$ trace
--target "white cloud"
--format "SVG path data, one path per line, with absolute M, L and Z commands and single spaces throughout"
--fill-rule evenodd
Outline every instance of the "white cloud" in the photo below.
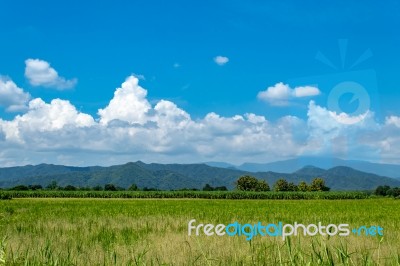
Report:
M 37 59 L 27 59 L 25 62 L 26 65 L 25 70 L 25 76 L 29 82 L 33 86 L 40 86 L 62 90 L 67 89 L 73 88 L 77 83 L 77 79 L 72 79 L 68 80 L 63 77 L 60 77 L 55 69 L 51 67 L 49 63 L 43 60 Z
M 269 103 L 276 106 L 285 106 L 290 104 L 290 100 L 294 98 L 298 98 L 315 96 L 321 94 L 318 88 L 310 86 L 304 86 L 296 87 L 293 89 L 287 84 L 280 82 L 273 86 L 269 87 L 265 90 L 258 93 L 257 98 L 261 100 Z
M 151 106 L 146 98 L 147 94 L 147 90 L 144 89 L 138 85 L 138 78 L 134 76 L 129 76 L 126 80 L 122 85 L 121 88 L 116 89 L 114 96 L 107 107 L 98 111 L 100 117 L 100 121 L 103 125 L 113 120 L 119 120 L 128 122 L 131 124 L 137 123 L 143 125 L 147 120 L 146 113 L 150 110 Z
M 214 62 L 219 65 L 222 66 L 229 62 L 229 58 L 224 56 L 219 56 L 221 55 L 214 57 Z
M 316 96 L 320 94 L 320 92 L 318 88 L 310 86 L 299 86 L 301 87 L 296 87 L 293 92 L 293 96 L 298 98 L 299 97 L 305 97 Z
M 396 116 L 389 116 L 391 117 L 387 117 L 385 122 L 386 122 L 387 125 L 392 125 L 397 127 L 400 128 L 400 117 Z
M 7 112 L 14 112 L 23 111 L 27 109 L 27 103 L 31 97 L 29 93 L 25 92 L 20 88 L 11 80 L 7 78 L 0 76 L 0 106 L 5 107 Z
M 44 162 L 51 163 L 66 163 L 74 165 L 115 164 L 138 160 L 157 162 L 186 163 L 204 161 L 225 161 L 233 163 L 272 161 L 304 154 L 324 155 L 329 154 L 336 156 L 400 163 L 400 129 L 396 125 L 399 117 L 389 117 L 384 124 L 377 123 L 372 112 L 367 112 L 364 118 L 353 124 L 347 124 L 341 121 L 343 114 L 336 114 L 310 101 L 306 120 L 291 116 L 286 116 L 274 121 L 269 121 L 265 117 L 250 113 L 227 117 L 211 112 L 201 118 L 194 119 L 184 110 L 171 101 L 161 100 L 152 106 L 147 99 L 147 91 L 139 86 L 137 77 L 131 76 L 115 92 L 114 97 L 105 108 L 98 111 L 98 119 L 79 111 L 68 101 L 57 99 L 47 103 L 40 99 L 31 99 L 27 112 L 8 121 L 0 119 L 0 165 L 36 164 Z
M 131 74 L 131 75 L 139 79 L 140 80 L 146 80 L 145 76 L 142 74 L 138 74 L 135 73 Z
M 68 127 L 79 128 L 94 126 L 95 122 L 90 115 L 78 112 L 74 106 L 69 101 L 57 99 L 52 100 L 50 104 L 45 103 L 42 99 L 37 98 L 30 101 L 27 113 L 17 116 L 11 121 L 4 121 L 0 119 L 0 124 L 6 139 L 7 140 L 18 143 L 26 143 L 26 139 L 39 139 L 43 141 L 47 140 L 40 135 L 44 132 L 60 132 Z M 60 136 L 60 144 L 62 143 L 61 134 Z M 49 143 L 49 145 L 54 145 L 54 143 Z

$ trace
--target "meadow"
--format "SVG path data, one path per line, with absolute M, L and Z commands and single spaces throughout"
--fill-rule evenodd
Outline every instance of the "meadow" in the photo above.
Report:
M 184 198 L 176 199 L 70 198 L 14 198 L 0 201 L 0 264 L 11 265 L 400 265 L 400 201 L 390 198 L 379 198 L 335 200 L 325 199 L 293 200 L 272 200 L 188 199 Z M 284 241 L 278 237 L 266 237 L 256 236 L 250 241 L 246 241 L 244 236 L 188 236 L 188 221 L 194 218 L 200 223 L 226 224 L 237 221 L 244 223 L 255 223 L 259 221 L 292 223 L 297 222 L 306 224 L 315 223 L 333 224 L 347 223 L 353 226 L 378 225 L 384 228 L 384 237 L 360 235 L 341 236 L 291 236 Z

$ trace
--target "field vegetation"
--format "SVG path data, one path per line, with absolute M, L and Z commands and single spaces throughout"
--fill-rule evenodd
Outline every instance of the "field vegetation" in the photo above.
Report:
M 373 198 L 353 200 L 328 200 L 312 199 L 304 201 L 294 200 L 257 200 L 179 199 L 118 199 L 48 198 L 15 198 L 0 201 L 0 260 L 7 265 L 400 265 L 400 211 L 400 201 L 390 198 Z M 281 238 L 256 236 L 250 241 L 246 241 L 244 236 L 229 237 L 207 236 L 188 236 L 187 225 L 190 219 L 195 219 L 200 223 L 226 224 L 237 221 L 243 223 L 255 223 L 259 221 L 267 223 L 292 223 L 297 222 L 307 224 L 321 222 L 325 224 L 347 223 L 353 226 L 378 225 L 384 228 L 384 237 L 351 235 L 346 237 L 298 236 L 289 237 L 284 242 Z M 326 195 L 322 192 L 310 195 Z M 23 193 L 38 193 L 27 190 Z M 62 192 L 66 193 L 86 193 L 84 192 Z M 214 194 L 224 195 L 221 191 Z M 39 193 L 53 193 L 49 191 Z

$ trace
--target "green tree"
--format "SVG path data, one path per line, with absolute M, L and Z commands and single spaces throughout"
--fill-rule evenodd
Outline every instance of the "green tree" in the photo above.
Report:
M 314 178 L 311 183 L 310 188 L 311 191 L 329 191 L 330 189 L 329 187 L 325 186 L 325 182 L 324 179 L 320 178 Z
M 378 186 L 375 191 L 374 194 L 377 195 L 382 196 L 386 196 L 388 191 L 391 189 L 390 186 L 386 185 L 382 186 Z
M 298 185 L 298 187 L 297 185 L 299 191 L 303 191 L 304 192 L 309 191 L 309 187 L 305 181 L 301 181 Z
M 106 184 L 104 188 L 105 191 L 117 191 L 117 187 L 116 189 L 115 185 L 111 184 Z
M 289 182 L 288 184 L 287 180 L 283 179 L 278 179 L 280 180 L 277 180 L 274 186 L 274 191 L 289 191 Z
M 292 182 L 291 182 L 289 183 L 288 184 L 288 191 L 298 191 L 298 186 L 296 185 Z
M 24 191 L 29 190 L 29 188 L 27 186 L 23 185 L 18 185 L 14 187 L 9 190 Z
M 97 185 L 92 188 L 94 191 L 99 191 L 103 190 L 103 187 L 99 185 Z
M 31 190 L 37 190 L 42 189 L 42 186 L 37 184 L 33 184 L 35 185 L 30 185 L 27 187 Z
M 258 180 L 257 188 L 256 191 L 269 191 L 270 189 L 269 185 L 268 184 L 265 180 Z
M 206 184 L 203 188 L 202 190 L 205 191 L 214 191 L 214 188 L 208 184 Z
M 71 185 L 66 185 L 68 186 L 64 187 L 64 190 L 69 191 L 75 191 L 76 189 L 76 187 Z
M 128 189 L 130 191 L 138 191 L 139 190 L 137 185 L 136 184 L 132 184 Z
M 242 176 L 236 181 L 236 187 L 238 190 L 245 191 L 267 191 L 269 190 L 269 186 L 266 181 L 262 180 L 258 180 L 258 179 L 252 176 L 246 175 Z
M 58 187 L 57 181 L 53 180 L 46 188 L 50 190 L 56 190 Z
M 400 196 L 400 188 L 398 187 L 392 187 L 394 188 L 389 188 L 391 189 L 387 190 L 386 194 L 389 196 L 394 197 L 396 198 Z

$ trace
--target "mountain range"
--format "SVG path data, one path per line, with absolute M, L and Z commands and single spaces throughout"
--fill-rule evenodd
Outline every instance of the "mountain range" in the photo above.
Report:
M 225 163 L 213 162 L 205 163 L 211 166 L 229 168 L 233 168 L 245 171 L 256 172 L 265 172 L 269 171 L 278 172 L 287 172 L 291 173 L 309 165 L 324 169 L 328 169 L 339 166 L 346 166 L 361 171 L 394 178 L 400 179 L 400 165 L 392 164 L 372 163 L 372 162 L 353 160 L 346 160 L 338 158 L 324 157 L 303 156 L 298 158 L 268 163 L 245 163 L 237 166 Z
M 54 180 L 61 186 L 72 185 L 81 187 L 111 184 L 126 188 L 135 183 L 140 189 L 145 187 L 166 190 L 189 188 L 201 189 L 206 183 L 212 186 L 225 186 L 229 189 L 233 189 L 235 181 L 241 176 L 248 174 L 266 180 L 271 187 L 278 179 L 283 178 L 296 184 L 301 181 L 309 182 L 316 177 L 324 178 L 327 186 L 334 190 L 371 190 L 380 185 L 400 186 L 400 180 L 361 171 L 345 166 L 337 166 L 327 169 L 316 167 L 310 165 L 289 173 L 270 171 L 260 172 L 254 172 L 237 169 L 228 165 L 224 167 L 217 167 L 204 164 L 158 164 L 154 163 L 147 164 L 140 161 L 106 167 L 95 166 L 89 167 L 75 167 L 60 165 L 45 164 L 0 168 L 0 187 L 7 188 L 19 185 L 30 185 L 37 184 L 46 186 Z

